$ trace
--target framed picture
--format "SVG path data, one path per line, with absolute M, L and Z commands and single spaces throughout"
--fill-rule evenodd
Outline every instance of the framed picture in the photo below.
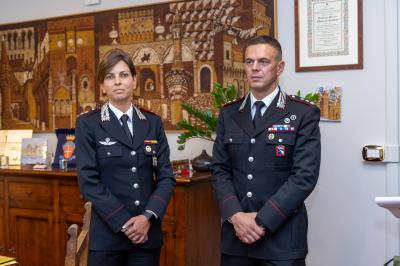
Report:
M 363 69 L 363 36 L 362 0 L 295 0 L 295 48 L 296 72 L 309 71 L 359 69 Z

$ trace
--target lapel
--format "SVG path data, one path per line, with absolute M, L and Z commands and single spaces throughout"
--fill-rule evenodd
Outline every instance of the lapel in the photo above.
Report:
M 282 98 L 282 94 L 285 95 L 285 91 L 284 93 L 280 88 L 279 92 L 267 109 L 264 113 L 260 128 L 255 129 L 252 122 L 251 109 L 251 101 L 250 97 L 245 97 L 245 103 L 244 108 L 239 108 L 238 112 L 233 115 L 233 118 L 236 122 L 250 137 L 254 137 L 262 132 L 266 129 L 274 124 L 274 123 L 282 118 L 288 113 L 287 108 L 287 97 L 283 97 L 285 102 L 284 103 L 280 102 Z
M 133 144 L 131 142 L 127 137 L 124 132 L 120 123 L 114 113 L 109 109 L 108 108 L 109 113 L 110 121 L 101 121 L 99 122 L 102 128 L 106 131 L 112 136 L 120 142 L 132 148 L 133 148 Z
M 287 108 L 279 108 L 278 105 L 278 101 L 282 92 L 280 89 L 279 92 L 267 109 L 262 117 L 262 121 L 261 122 L 260 127 L 255 130 L 254 131 L 254 136 L 257 135 L 263 131 L 270 127 L 277 121 L 281 119 L 288 113 Z
M 145 117 L 141 119 L 138 114 L 139 111 L 141 116 L 145 116 L 135 107 L 133 109 L 133 117 L 132 115 L 133 121 L 133 136 L 134 140 L 133 143 L 133 147 L 135 150 L 139 147 L 144 143 L 144 140 L 148 134 L 149 126 L 149 122 L 147 118 Z
M 240 108 L 233 116 L 233 118 L 239 126 L 240 127 L 245 131 L 247 135 L 252 136 L 253 136 L 254 132 L 254 128 L 251 117 L 251 101 L 249 96 L 244 99 L 244 101 L 246 101 L 243 109 Z

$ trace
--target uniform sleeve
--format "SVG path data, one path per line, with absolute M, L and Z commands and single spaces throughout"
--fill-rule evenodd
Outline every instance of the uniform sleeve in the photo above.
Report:
M 321 154 L 320 133 L 319 127 L 320 113 L 319 108 L 312 107 L 308 113 L 306 114 L 297 131 L 297 137 L 293 154 L 293 164 L 288 179 L 277 191 L 273 196 L 269 198 L 258 213 L 256 218 L 272 232 L 276 231 L 279 227 L 296 209 L 301 207 L 305 200 L 315 187 L 319 174 Z
M 124 223 L 129 220 L 131 216 L 124 206 L 109 190 L 101 181 L 96 158 L 96 146 L 95 139 L 93 135 L 93 129 L 89 127 L 84 117 L 79 117 L 77 121 L 76 132 L 76 147 L 78 179 L 80 190 L 85 199 L 91 201 L 93 206 L 96 211 L 111 228 L 116 233 L 120 231 Z
M 243 211 L 235 191 L 232 180 L 231 163 L 231 159 L 227 147 L 224 143 L 224 126 L 223 109 L 219 116 L 217 126 L 217 133 L 213 148 L 213 162 L 211 167 L 212 171 L 212 183 L 215 197 L 217 200 L 220 209 L 222 220 L 225 221 L 229 218 L 235 213 Z
M 157 117 L 157 129 L 158 135 L 157 140 L 159 144 L 157 154 L 157 166 L 154 170 L 155 174 L 155 188 L 145 208 L 147 210 L 151 210 L 161 219 L 164 215 L 173 191 L 175 183 L 175 180 L 170 161 L 170 151 L 168 143 L 163 126 L 161 120 Z

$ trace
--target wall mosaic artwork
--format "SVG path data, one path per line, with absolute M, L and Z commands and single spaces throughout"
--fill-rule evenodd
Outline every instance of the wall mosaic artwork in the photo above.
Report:
M 275 18 L 276 0 L 197 0 L 162 3 L 151 5 L 130 7 L 99 12 L 6 25 L 0 25 L 1 55 L 0 59 L 1 129 L 32 129 L 36 131 L 52 131 L 57 128 L 74 128 L 77 114 L 93 109 L 107 100 L 100 91 L 98 83 L 95 78 L 96 66 L 106 53 L 114 49 L 121 49 L 129 53 L 136 66 L 138 86 L 135 90 L 133 102 L 160 115 L 167 130 L 175 130 L 177 122 L 183 119 L 191 119 L 181 107 L 181 102 L 188 102 L 201 109 L 210 109 L 212 105 L 210 95 L 214 83 L 218 82 L 224 85 L 233 84 L 238 89 L 239 97 L 248 91 L 243 65 L 243 50 L 246 40 L 256 35 L 275 35 Z

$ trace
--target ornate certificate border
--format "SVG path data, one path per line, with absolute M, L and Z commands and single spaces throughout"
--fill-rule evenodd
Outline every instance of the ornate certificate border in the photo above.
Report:
M 350 69 L 359 69 L 363 68 L 362 7 L 362 0 L 295 0 L 295 28 L 296 72 L 309 71 L 335 70 Z

